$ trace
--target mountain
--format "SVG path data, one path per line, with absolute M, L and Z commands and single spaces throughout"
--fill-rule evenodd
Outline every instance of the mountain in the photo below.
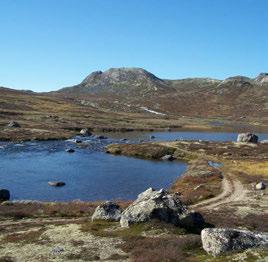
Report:
M 71 93 L 82 94 L 105 94 L 109 93 L 114 94 L 122 93 L 128 95 L 134 93 L 137 95 L 145 96 L 152 93 L 156 91 L 160 92 L 164 92 L 169 91 L 172 89 L 164 80 L 158 78 L 151 73 L 143 69 L 139 68 L 112 68 L 104 72 L 100 71 L 93 72 L 88 76 L 79 84 L 72 87 L 69 87 L 59 90 L 59 92 Z
M 175 80 L 161 79 L 146 70 L 139 68 L 112 68 L 104 72 L 100 71 L 93 72 L 83 80 L 80 84 L 70 87 L 64 88 L 58 91 L 56 95 L 67 97 L 85 106 L 89 106 L 108 111 L 122 112 L 143 113 L 154 115 L 184 116 L 213 117 L 228 117 L 237 119 L 242 116 L 246 115 L 250 116 L 267 115 L 268 101 L 268 73 L 262 73 L 255 78 L 240 76 L 229 77 L 224 80 L 220 80 L 208 78 L 190 78 Z

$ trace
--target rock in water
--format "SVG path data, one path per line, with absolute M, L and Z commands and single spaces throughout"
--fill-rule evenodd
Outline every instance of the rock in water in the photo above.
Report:
M 19 123 L 14 121 L 10 121 L 8 125 L 8 127 L 15 128 L 20 128 L 21 127 Z
M 192 214 L 195 213 L 190 213 L 185 205 L 181 201 L 178 194 L 170 194 L 166 191 L 162 189 L 158 191 L 151 188 L 149 188 L 138 196 L 137 200 L 135 201 L 122 213 L 120 223 L 122 227 L 127 227 L 134 223 L 137 223 L 149 221 L 152 219 L 157 219 L 169 223 L 176 225 L 187 226 L 195 225 L 200 222 L 194 219 L 198 218 Z M 180 221 L 180 217 L 182 218 Z
M 242 133 L 240 134 L 239 134 L 237 138 L 237 142 L 252 143 L 258 143 L 258 136 L 254 134 L 250 133 Z
M 91 133 L 88 128 L 83 128 L 82 130 L 81 128 L 80 134 L 83 136 L 90 136 L 91 134 Z
M 76 151 L 74 149 L 71 148 L 64 150 L 69 153 L 74 153 Z
M 57 181 L 52 181 L 48 182 L 48 185 L 56 187 L 61 187 L 66 185 L 65 182 Z
M 97 220 L 105 220 L 114 221 L 118 221 L 120 220 L 122 211 L 118 204 L 115 203 L 110 201 L 106 201 L 108 202 L 103 203 L 95 209 L 94 213 L 92 216 L 92 221 Z
M 257 189 L 255 190 L 264 190 L 266 188 L 266 184 L 263 182 L 258 182 L 260 183 L 256 184 L 255 188 Z
M 0 189 L 0 201 L 8 201 L 10 198 L 10 194 L 9 190 L 5 189 Z
M 231 251 L 235 251 L 244 250 L 250 248 L 259 247 L 268 245 L 268 234 L 260 232 L 256 233 L 249 231 L 233 229 L 225 228 L 207 228 L 202 230 L 201 235 L 202 242 L 203 248 L 206 252 L 215 256 L 225 252 Z

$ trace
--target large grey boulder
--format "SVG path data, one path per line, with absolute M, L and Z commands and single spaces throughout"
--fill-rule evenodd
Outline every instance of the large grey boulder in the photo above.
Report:
M 237 142 L 252 143 L 258 143 L 258 136 L 254 134 L 250 133 L 242 133 L 240 134 L 239 134 L 237 138 Z
M 203 248 L 206 252 L 214 256 L 230 251 L 239 251 L 244 250 L 250 248 L 266 246 L 268 245 L 268 233 L 254 232 L 256 233 L 250 231 L 234 229 L 224 228 L 207 228 L 202 230 L 201 235 L 202 242 Z
M 0 201 L 6 201 L 10 199 L 10 194 L 9 190 L 5 189 L 0 189 Z
M 115 203 L 110 201 L 107 201 L 96 208 L 92 216 L 92 221 L 97 220 L 105 220 L 114 221 L 118 221 L 120 220 L 122 211 L 118 204 Z
M 165 222 L 188 227 L 195 226 L 200 222 L 201 222 L 200 217 L 193 212 L 189 212 L 187 208 L 181 201 L 177 193 L 171 194 L 166 191 L 162 189 L 158 191 L 151 188 L 149 188 L 138 196 L 137 200 L 135 201 L 126 209 L 122 212 L 120 223 L 122 227 L 128 227 L 132 224 L 137 223 L 150 221 L 152 219 L 157 219 Z

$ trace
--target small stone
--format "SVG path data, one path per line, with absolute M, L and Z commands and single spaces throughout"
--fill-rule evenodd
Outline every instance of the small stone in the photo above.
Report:
M 61 181 L 50 181 L 49 180 L 48 185 L 56 187 L 61 187 L 66 185 L 66 183 Z
M 15 128 L 20 128 L 21 127 L 19 123 L 15 121 L 10 121 L 8 125 L 8 127 Z
M 265 183 L 261 181 L 261 183 L 260 181 L 257 185 L 256 183 L 255 189 L 258 190 L 264 190 L 266 188 L 266 184 Z
M 170 155 L 166 155 L 161 158 L 163 160 L 169 161 L 173 161 L 175 159 L 174 156 Z
M 87 128 L 83 128 L 82 130 L 81 128 L 80 134 L 83 136 L 89 136 L 93 134 L 88 130 L 90 129 Z
M 64 150 L 69 153 L 74 153 L 76 151 L 74 149 L 71 148 Z
M 10 199 L 10 194 L 9 190 L 5 189 L 0 189 L 0 201 L 6 201 Z

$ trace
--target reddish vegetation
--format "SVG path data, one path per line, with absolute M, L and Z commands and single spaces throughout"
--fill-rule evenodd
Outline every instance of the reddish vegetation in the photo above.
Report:
M 193 176 L 185 176 L 179 179 L 172 185 L 171 190 L 174 192 L 180 192 L 182 200 L 187 204 L 193 204 L 199 201 L 209 198 L 213 197 L 219 194 L 221 190 L 221 184 L 222 178 L 221 174 L 217 173 L 214 174 L 209 176 L 200 177 L 202 176 L 197 177 Z

